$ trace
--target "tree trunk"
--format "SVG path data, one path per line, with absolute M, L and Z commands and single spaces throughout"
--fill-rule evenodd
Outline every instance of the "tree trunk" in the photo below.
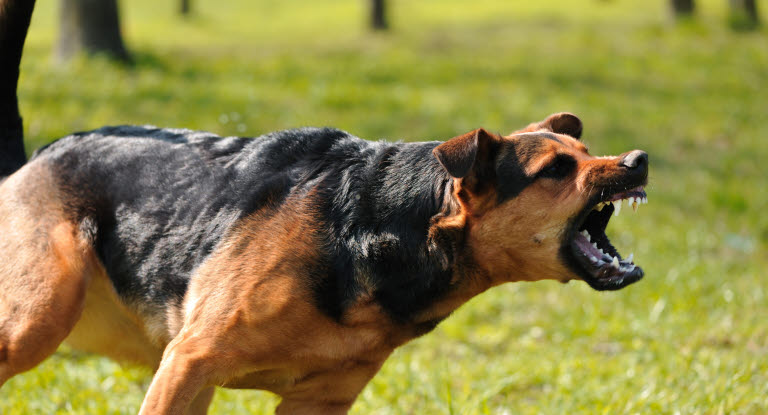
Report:
M 60 0 L 60 29 L 57 56 L 60 61 L 65 61 L 79 53 L 84 52 L 88 54 L 105 54 L 119 60 L 129 61 L 130 57 L 124 46 L 120 29 L 117 0 Z
M 682 17 L 691 16 L 695 10 L 694 0 L 671 0 L 671 6 L 675 17 Z
M 371 19 L 370 21 L 372 30 L 386 30 L 388 27 L 386 12 L 386 7 L 385 0 L 369 0 L 371 9 Z
M 755 0 L 729 0 L 731 11 L 731 18 L 734 23 L 742 23 L 743 26 L 750 27 L 755 27 L 759 25 L 759 16 Z
M 181 0 L 180 3 L 180 7 L 179 11 L 182 16 L 189 16 L 191 13 L 191 3 L 190 5 L 191 0 Z
M 35 4 L 35 0 L 0 0 L 0 63 L 0 118 L 0 178 L 9 175 L 26 163 L 26 156 L 24 150 L 22 120 L 19 112 L 17 98 L 17 86 L 19 74 L 19 69 L 23 48 L 33 9 Z

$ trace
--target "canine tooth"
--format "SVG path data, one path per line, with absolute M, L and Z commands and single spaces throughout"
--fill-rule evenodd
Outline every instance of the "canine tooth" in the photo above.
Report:
M 617 216 L 619 215 L 621 208 L 621 200 L 616 200 L 618 201 L 614 201 L 613 203 L 615 210 L 614 215 Z
M 630 253 L 628 257 L 626 259 L 627 262 L 632 263 L 633 261 L 633 253 Z
M 617 269 L 619 269 L 619 262 L 618 257 L 613 257 L 612 264 L 613 267 Z

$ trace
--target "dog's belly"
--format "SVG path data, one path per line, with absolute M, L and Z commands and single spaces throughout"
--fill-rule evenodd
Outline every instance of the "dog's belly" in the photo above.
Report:
M 76 349 L 105 356 L 120 362 L 135 363 L 155 369 L 159 364 L 163 351 L 163 347 L 151 341 L 146 329 L 140 318 L 120 302 L 114 289 L 106 274 L 102 272 L 94 277 L 87 290 L 81 317 L 64 342 Z

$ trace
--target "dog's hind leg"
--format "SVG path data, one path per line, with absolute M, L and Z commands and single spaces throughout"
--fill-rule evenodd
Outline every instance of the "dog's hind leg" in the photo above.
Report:
M 0 185 L 0 386 L 12 376 L 34 367 L 56 350 L 78 320 L 82 310 L 86 289 L 90 276 L 101 268 L 90 244 L 82 235 L 81 227 L 67 219 L 56 188 L 46 167 L 27 165 Z

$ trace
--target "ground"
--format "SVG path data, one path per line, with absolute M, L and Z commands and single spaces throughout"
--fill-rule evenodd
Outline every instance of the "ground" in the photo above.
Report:
M 649 204 L 612 220 L 607 231 L 618 248 L 644 266 L 646 279 L 617 293 L 597 293 L 582 283 L 520 283 L 499 287 L 471 301 L 430 334 L 398 350 L 359 397 L 352 414 L 620 414 L 624 413 L 755 414 L 768 412 L 768 213 L 768 121 L 768 31 L 734 32 L 726 25 L 726 0 L 700 1 L 696 20 L 673 25 L 664 1 L 559 0 L 528 2 L 438 0 L 392 1 L 392 33 L 376 34 L 366 31 L 362 0 L 195 1 L 196 16 L 186 21 L 175 14 L 175 2 L 122 1 L 125 38 L 137 64 L 128 70 L 99 59 L 58 66 L 52 59 L 56 22 L 56 2 L 38 2 L 23 63 L 20 96 L 30 150 L 69 132 L 125 123 L 203 129 L 224 135 L 257 135 L 272 130 L 305 125 L 332 125 L 370 139 L 419 140 L 446 139 L 479 127 L 504 133 L 557 111 L 574 111 L 585 123 L 584 140 L 595 155 L 612 154 L 640 147 L 651 155 Z M 35 370 L 12 379 L 0 392 L 0 413 L 128 414 L 137 412 L 149 381 L 148 372 L 63 348 Z M 269 413 L 278 401 L 266 392 L 219 391 L 211 408 L 214 414 Z

